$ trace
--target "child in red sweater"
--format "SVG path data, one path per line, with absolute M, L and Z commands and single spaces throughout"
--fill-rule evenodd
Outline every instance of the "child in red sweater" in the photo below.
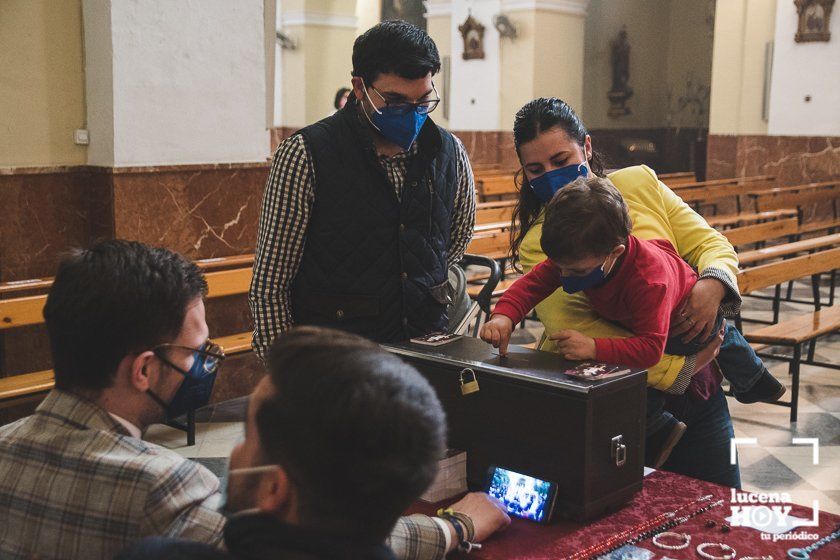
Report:
M 511 285 L 495 307 L 492 317 L 482 329 L 481 337 L 505 353 L 513 328 L 539 303 L 561 287 L 568 293 L 585 292 L 593 311 L 633 332 L 630 338 L 592 338 L 573 330 L 564 330 L 550 338 L 558 341 L 561 353 L 567 359 L 596 361 L 642 368 L 651 367 L 660 361 L 664 352 L 676 355 L 691 355 L 708 345 L 720 329 L 726 329 L 718 358 L 723 374 L 731 383 L 737 399 L 742 402 L 777 401 L 786 389 L 773 377 L 737 329 L 728 326 L 719 311 L 717 328 L 711 338 L 688 343 L 668 338 L 669 328 L 699 277 L 667 240 L 643 240 L 630 235 L 631 223 L 625 202 L 609 179 L 594 177 L 578 179 L 558 192 L 547 206 L 541 244 L 548 259 Z M 650 389 L 648 393 L 648 410 L 646 463 L 657 468 L 662 465 L 685 430 L 685 425 L 664 410 L 664 393 Z

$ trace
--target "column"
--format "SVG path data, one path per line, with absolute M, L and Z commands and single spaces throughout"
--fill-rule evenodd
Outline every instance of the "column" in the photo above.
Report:
M 501 40 L 501 82 L 500 121 L 503 129 L 509 130 L 512 126 L 515 113 L 526 102 L 537 97 L 554 96 L 562 98 L 573 107 L 581 107 L 583 99 L 584 43 L 584 24 L 589 0 L 501 0 L 501 10 L 514 24 L 518 31 L 518 38 Z
M 296 42 L 296 49 L 282 49 L 283 80 L 282 87 L 282 126 L 288 128 L 300 128 L 330 115 L 334 110 L 333 104 L 336 91 L 342 87 L 350 87 L 352 64 L 352 48 L 357 29 L 356 2 L 347 0 L 339 2 L 327 0 L 283 0 L 280 4 L 280 18 L 282 31 Z

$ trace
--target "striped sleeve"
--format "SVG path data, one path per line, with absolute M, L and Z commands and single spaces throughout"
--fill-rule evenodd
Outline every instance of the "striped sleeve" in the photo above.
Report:
M 473 235 L 476 205 L 475 200 L 475 189 L 473 173 L 467 153 L 461 141 L 453 135 L 456 144 L 457 160 L 456 168 L 458 185 L 454 200 L 450 238 L 450 245 L 448 249 L 448 266 L 458 263 L 462 258 Z
M 393 551 L 397 560 L 436 560 L 445 558 L 447 550 L 447 541 L 443 529 L 430 517 L 418 514 L 400 518 L 392 531 L 387 543 Z
M 294 324 L 290 303 L 291 286 L 298 271 L 303 255 L 306 232 L 314 200 L 314 176 L 312 163 L 302 135 L 294 135 L 283 142 L 277 149 L 265 188 L 260 218 L 252 282 L 249 293 L 249 302 L 254 322 L 253 349 L 261 360 L 265 361 L 272 341 L 280 334 L 290 328 Z

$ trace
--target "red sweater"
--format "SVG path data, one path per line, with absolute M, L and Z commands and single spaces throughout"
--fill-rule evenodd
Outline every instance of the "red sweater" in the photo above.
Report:
M 680 256 L 667 240 L 641 240 L 631 235 L 628 239 L 626 251 L 606 281 L 600 286 L 584 290 L 591 306 L 601 317 L 620 324 L 635 334 L 629 338 L 595 338 L 597 361 L 643 368 L 651 367 L 661 360 L 667 339 L 671 321 L 697 281 L 697 274 Z M 506 315 L 516 324 L 522 321 L 529 311 L 558 289 L 562 289 L 560 273 L 550 260 L 545 260 L 509 287 L 494 309 L 494 314 Z

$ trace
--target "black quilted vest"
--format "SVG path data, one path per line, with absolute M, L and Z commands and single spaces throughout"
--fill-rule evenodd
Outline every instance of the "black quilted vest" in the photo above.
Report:
M 418 152 L 409 165 L 400 199 L 378 160 L 369 128 L 364 125 L 353 101 L 341 111 L 300 131 L 310 152 L 314 170 L 314 204 L 307 230 L 303 259 L 291 290 L 294 324 L 329 326 L 362 335 L 379 342 L 397 341 L 431 332 L 447 330 L 447 262 L 451 217 L 457 184 L 455 142 L 451 135 L 427 119 L 418 138 Z

